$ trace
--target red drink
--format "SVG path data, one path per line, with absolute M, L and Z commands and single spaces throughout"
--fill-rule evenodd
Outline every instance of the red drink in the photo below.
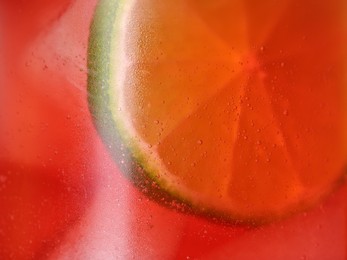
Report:
M 248 31 L 251 52 L 246 51 L 241 40 L 236 41 L 243 52 L 235 64 L 217 64 L 212 74 L 204 62 L 214 61 L 213 57 L 234 59 L 236 51 L 230 54 L 218 39 L 218 52 L 211 47 L 217 40 L 205 37 L 206 33 L 199 26 L 200 20 L 209 22 L 207 27 L 227 42 L 233 42 L 232 31 L 242 27 L 243 13 L 237 12 L 240 17 L 231 16 L 232 8 L 226 1 L 179 1 L 163 2 L 151 0 L 143 1 L 136 21 L 126 20 L 123 35 L 134 41 L 144 39 L 131 33 L 140 33 L 137 26 L 143 23 L 143 33 L 150 36 L 146 46 L 129 47 L 137 61 L 150 57 L 156 52 L 170 58 L 185 47 L 184 55 L 206 59 L 197 63 L 201 68 L 193 71 L 188 63 L 180 74 L 181 67 L 170 64 L 166 65 L 179 79 L 160 75 L 166 68 L 163 62 L 160 67 L 133 67 L 134 73 L 126 75 L 145 92 L 138 97 L 126 92 L 132 101 L 127 107 L 134 127 L 150 146 L 158 139 L 150 137 L 162 122 L 165 126 L 164 134 L 171 138 L 162 141 L 169 145 L 162 148 L 160 155 L 167 167 L 189 188 L 203 193 L 195 178 L 185 178 L 179 165 L 180 159 L 187 155 L 188 162 L 182 163 L 187 172 L 193 174 L 198 167 L 203 180 L 219 181 L 217 177 L 207 175 L 216 168 L 209 161 L 209 150 L 217 155 L 210 160 L 226 172 L 229 165 L 218 161 L 221 152 L 227 155 L 229 146 L 217 141 L 219 149 L 215 150 L 208 137 L 216 134 L 214 127 L 201 124 L 208 115 L 188 117 L 190 121 L 184 121 L 179 131 L 166 131 L 188 105 L 173 103 L 173 110 L 159 115 L 155 110 L 137 109 L 144 98 L 156 102 L 154 95 L 180 96 L 178 83 L 182 85 L 192 81 L 190 101 L 197 92 L 202 98 L 210 90 L 204 85 L 227 80 L 232 68 L 256 80 L 266 83 L 276 125 L 272 122 L 266 98 L 255 99 L 264 94 L 256 83 L 247 88 L 240 104 L 244 116 L 239 119 L 240 134 L 248 132 L 235 140 L 223 139 L 234 144 L 240 163 L 233 167 L 233 172 L 241 172 L 230 196 L 240 195 L 240 200 L 247 198 L 255 208 L 237 205 L 231 209 L 242 217 L 233 222 L 227 217 L 205 214 L 200 206 L 215 206 L 219 210 L 229 210 L 214 202 L 193 205 L 193 209 L 180 201 L 161 185 L 160 180 L 155 184 L 143 182 L 139 191 L 128 179 L 126 169 L 115 153 L 112 143 L 104 136 L 95 114 L 90 113 L 91 92 L 87 90 L 87 77 L 98 72 L 87 66 L 91 24 L 97 1 L 49 1 L 37 0 L 29 2 L 17 0 L 0 4 L 3 13 L 1 46 L 7 50 L 1 54 L 7 58 L 0 61 L 0 207 L 0 259 L 7 259 L 209 259 L 346 259 L 346 185 L 335 185 L 342 177 L 342 173 L 331 170 L 344 166 L 346 158 L 345 120 L 346 56 L 347 7 L 341 0 L 330 4 L 325 1 L 283 1 L 283 6 L 276 6 L 274 1 L 264 1 L 263 5 L 255 1 L 238 1 L 248 5 L 247 23 L 252 25 L 263 24 L 263 30 Z M 288 185 L 290 191 L 297 191 L 292 178 L 286 178 L 290 172 L 283 162 L 289 157 L 306 184 L 305 198 L 299 199 L 283 188 Z M 280 149 L 272 146 L 268 164 L 254 163 L 262 160 L 259 152 L 270 148 L 256 141 L 272 142 L 279 147 L 282 141 L 291 144 L 282 162 Z M 191 143 L 199 147 L 209 144 L 206 148 L 208 167 L 193 161 L 197 157 Z M 149 82 L 154 86 L 158 78 L 177 84 L 170 92 L 150 89 Z M 272 218 L 265 214 L 267 224 L 250 225 L 249 218 L 261 219 L 264 209 L 279 214 Z M 204 37 L 207 51 L 201 57 L 197 37 Z M 225 101 L 217 98 L 206 110 L 214 112 Z M 276 168 L 277 181 L 267 177 L 264 171 Z M 250 131 L 252 119 L 264 133 L 257 139 L 258 131 Z M 228 117 L 219 116 L 215 127 L 219 130 Z M 184 132 L 196 128 L 194 143 Z M 294 209 L 287 207 L 285 196 L 295 201 Z M 169 196 L 158 200 L 157 187 Z M 139 124 L 151 122 L 145 130 L 139 130 Z M 168 147 L 177 144 L 178 157 Z M 199 10 L 198 18 L 186 10 Z M 260 177 L 273 183 L 260 185 Z M 255 167 L 260 169 L 256 175 L 248 174 Z M 145 71 L 143 78 L 135 75 L 140 70 Z M 256 187 L 248 187 L 254 179 L 258 181 Z M 271 121 L 270 127 L 264 127 L 265 121 Z M 227 92 L 221 92 L 220 97 L 228 96 Z M 164 12 L 170 5 L 172 13 Z M 162 37 L 162 43 L 152 40 Z M 142 47 L 148 54 L 140 54 Z M 197 98 L 194 102 L 204 102 Z

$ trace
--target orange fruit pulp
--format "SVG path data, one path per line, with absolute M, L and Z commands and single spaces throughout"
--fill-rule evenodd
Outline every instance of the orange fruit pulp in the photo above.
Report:
M 99 5 L 91 32 L 89 64 L 90 69 L 89 84 L 91 108 L 96 118 L 96 123 L 120 166 L 130 160 L 143 170 L 146 176 L 140 186 L 146 190 L 155 184 L 172 197 L 188 204 L 195 212 L 241 222 L 264 222 L 285 216 L 314 204 L 331 191 L 342 178 L 346 159 L 346 24 L 346 4 L 342 0 L 331 2 L 323 1 L 265 0 L 210 1 L 184 0 L 167 1 L 151 0 L 129 0 Z M 140 174 L 132 169 L 123 166 L 123 171 L 131 176 Z M 112 138 L 109 131 L 117 131 L 122 144 Z M 109 113 L 108 119 L 102 118 L 102 113 Z

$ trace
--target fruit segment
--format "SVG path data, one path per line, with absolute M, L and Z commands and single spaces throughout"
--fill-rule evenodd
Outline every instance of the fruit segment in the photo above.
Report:
M 237 139 L 233 147 L 233 153 L 231 169 L 229 171 L 230 177 L 227 196 L 231 199 L 229 203 L 239 211 L 250 217 L 262 215 L 271 216 L 280 215 L 284 209 L 290 209 L 292 205 L 303 197 L 303 188 L 297 175 L 298 173 L 293 165 L 291 154 L 289 154 L 287 144 L 288 140 L 283 134 L 281 126 L 275 117 L 273 109 L 271 105 L 271 100 L 261 79 L 254 77 L 250 81 L 245 90 L 241 110 L 239 128 Z
M 225 195 L 230 177 L 234 152 L 234 147 L 239 131 L 238 127 L 241 110 L 240 104 L 242 99 L 244 88 L 247 83 L 247 77 L 240 76 L 236 79 L 231 81 L 225 85 L 223 90 L 200 106 L 199 109 L 189 116 L 180 124 L 162 141 L 158 147 L 158 152 L 160 157 L 171 174 L 178 177 L 180 181 L 179 186 L 186 187 L 190 190 L 198 194 L 197 199 L 203 202 L 207 201 L 219 204 L 218 200 L 224 201 L 226 199 Z
M 131 118 L 132 125 L 144 141 L 151 145 L 157 145 L 170 131 L 208 99 L 220 91 L 228 81 L 237 76 L 241 69 L 240 63 L 243 59 L 240 49 L 229 46 L 213 32 L 203 19 L 198 16 L 185 1 L 161 1 L 151 0 L 136 2 L 132 10 L 134 18 L 127 22 L 128 29 L 124 34 L 124 42 L 125 62 L 119 65 L 123 67 L 126 75 L 120 90 L 120 110 L 127 111 L 126 117 Z M 244 49 L 245 47 L 245 31 L 243 35 L 235 34 L 235 38 Z
M 187 1 L 192 11 L 197 14 L 210 30 L 211 34 L 222 40 L 231 48 L 238 51 L 242 55 L 246 54 L 250 46 L 248 44 L 248 16 L 244 0 L 236 0 L 232 1 L 226 0 L 211 1 L 207 0 L 191 0 Z
M 305 3 L 291 4 L 278 22 L 275 28 L 264 43 L 264 50 L 258 53 L 263 63 L 263 68 L 266 75 L 264 82 L 271 99 L 274 113 L 281 126 L 284 135 L 288 140 L 288 148 L 293 160 L 294 165 L 299 173 L 299 178 L 308 190 L 314 189 L 321 190 L 327 189 L 326 185 L 338 177 L 342 172 L 346 157 L 344 149 L 344 139 L 346 134 L 343 128 L 344 113 L 345 56 L 344 39 L 340 28 L 334 25 L 341 24 L 341 5 L 336 2 L 329 4 L 317 1 L 305 1 Z
M 287 11 L 289 6 L 296 1 L 294 0 L 283 0 L 279 1 L 275 0 L 267 0 L 263 1 L 253 0 L 245 0 L 244 3 L 246 11 L 247 21 L 247 33 L 250 45 L 255 48 L 262 48 L 264 43 L 268 37 L 274 34 L 273 30 L 278 26 L 279 21 Z M 283 27 L 282 30 L 286 30 Z
M 180 0 L 174 1 L 147 0 L 143 1 L 133 1 L 132 8 L 128 8 L 122 22 L 126 29 L 122 30 L 121 36 L 123 40 L 124 48 L 123 50 L 128 62 L 156 62 L 164 60 L 168 62 L 185 61 L 195 62 L 198 64 L 203 62 L 220 61 L 231 63 L 235 63 L 239 62 L 243 51 L 247 49 L 246 32 L 246 27 L 243 25 L 245 21 L 245 16 L 240 13 L 235 20 L 235 25 L 231 27 L 229 35 L 233 38 L 233 45 L 216 35 L 215 30 L 211 29 L 209 22 L 199 15 L 190 5 L 190 1 Z
M 156 145 L 178 125 L 182 121 L 206 101 L 205 100 L 219 92 L 236 73 L 234 67 L 224 63 L 212 62 L 203 63 L 199 64 L 195 62 L 161 62 L 155 63 L 135 64 L 128 69 L 129 73 L 125 81 L 124 86 L 126 90 L 123 97 L 124 103 L 123 109 L 128 112 L 128 116 L 138 133 L 144 141 L 151 145 Z

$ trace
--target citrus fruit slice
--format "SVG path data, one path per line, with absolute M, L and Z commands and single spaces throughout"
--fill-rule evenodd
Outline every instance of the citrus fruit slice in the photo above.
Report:
M 346 53 L 343 20 L 343 1 L 328 2 L 324 1 L 263 1 L 239 0 L 235 1 L 169 0 L 104 0 L 98 5 L 91 29 L 88 64 L 89 68 L 88 85 L 90 107 L 98 129 L 122 171 L 145 193 L 157 201 L 207 216 L 215 217 L 228 221 L 251 223 L 267 222 L 293 213 L 314 204 L 331 191 L 342 178 L 346 160 L 345 83 Z

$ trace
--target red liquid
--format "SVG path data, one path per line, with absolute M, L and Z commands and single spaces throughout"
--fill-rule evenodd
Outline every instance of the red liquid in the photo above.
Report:
M 123 177 L 110 157 L 93 126 L 87 103 L 86 80 L 86 50 L 88 42 L 88 32 L 95 1 L 76 1 L 73 5 L 67 1 L 35 1 L 30 4 L 25 1 L 13 1 L 2 4 L 7 15 L 5 33 L 10 36 L 0 42 L 9 50 L 6 61 L 1 61 L 0 118 L 0 259 L 58 259 L 62 258 L 71 259 L 192 259 L 346 259 L 346 189 L 342 188 L 312 210 L 273 224 L 257 228 L 223 226 L 200 218 L 171 211 L 149 200 L 141 194 Z M 14 13 L 18 11 L 22 6 L 26 13 L 19 17 L 20 23 L 14 23 Z

